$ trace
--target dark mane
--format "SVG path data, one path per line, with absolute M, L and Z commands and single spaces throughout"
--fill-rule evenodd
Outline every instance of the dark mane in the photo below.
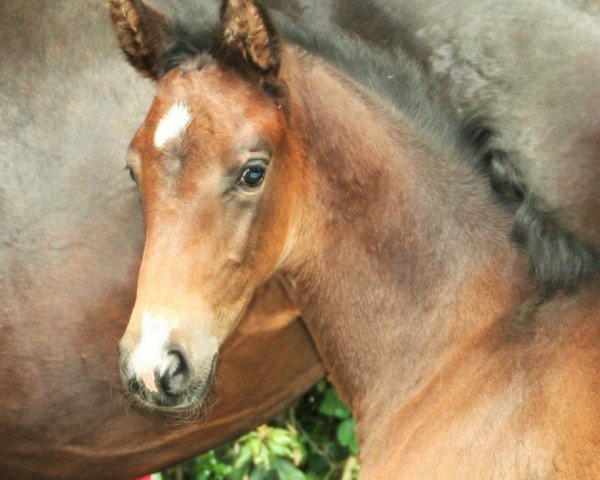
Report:
M 371 90 L 389 102 L 390 106 L 412 119 L 429 134 L 434 133 L 447 145 L 454 144 L 465 150 L 472 156 L 475 152 L 461 134 L 460 122 L 453 118 L 449 113 L 432 94 L 427 81 L 414 61 L 400 52 L 391 53 L 366 44 L 357 38 L 352 37 L 332 26 L 326 35 L 320 34 L 299 23 L 290 21 L 286 16 L 274 14 L 280 31 L 288 41 L 332 64 L 360 84 Z M 206 53 L 214 53 L 214 45 L 218 35 L 214 30 L 207 27 L 192 32 L 181 24 L 177 24 L 172 27 L 172 42 L 166 50 L 161 71 L 162 76 L 185 60 Z
M 197 29 L 192 32 L 182 24 L 177 23 L 169 26 L 171 42 L 167 47 L 163 57 L 160 72 L 161 77 L 188 59 L 200 56 L 213 51 L 216 38 L 215 32 L 213 28 L 207 27 L 203 29 Z
M 286 40 L 325 60 L 344 72 L 357 82 L 387 100 L 392 108 L 415 121 L 425 137 L 439 148 L 457 151 L 479 174 L 487 178 L 499 201 L 514 212 L 512 235 L 515 242 L 523 248 L 528 256 L 531 272 L 548 294 L 560 291 L 572 292 L 583 282 L 600 269 L 600 252 L 561 228 L 555 220 L 554 215 L 539 208 L 539 202 L 527 186 L 519 168 L 519 154 L 497 147 L 495 140 L 496 136 L 492 120 L 475 115 L 456 118 L 432 92 L 428 81 L 416 63 L 397 48 L 393 53 L 370 45 L 345 33 L 332 25 L 325 35 L 282 15 L 274 14 L 279 28 Z M 179 24 L 172 27 L 172 42 L 166 51 L 161 71 L 163 75 L 186 59 L 207 53 L 213 53 L 216 36 L 215 31 L 207 26 L 193 32 Z
M 584 282 L 597 273 L 600 269 L 600 252 L 560 227 L 556 219 L 557 215 L 553 212 L 545 211 L 539 207 L 539 200 L 528 187 L 519 166 L 520 162 L 518 153 L 510 152 L 496 146 L 496 135 L 488 120 L 474 116 L 463 123 L 463 133 L 471 143 L 479 149 L 476 166 L 481 173 L 488 177 L 492 188 L 503 202 L 513 210 L 512 239 L 526 251 L 532 273 L 548 294 L 560 291 L 572 293 Z

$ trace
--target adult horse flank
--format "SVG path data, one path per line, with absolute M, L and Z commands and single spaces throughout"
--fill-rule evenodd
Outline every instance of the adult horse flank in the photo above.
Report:
M 225 346 L 219 368 L 226 381 L 217 383 L 207 415 L 197 415 L 194 422 L 124 407 L 116 344 L 124 331 L 133 305 L 144 236 L 138 192 L 124 167 L 123 153 L 152 96 L 152 87 L 121 62 L 105 0 L 1 0 L 0 5 L 0 476 L 1 480 L 129 480 L 160 469 L 228 441 L 275 416 L 323 375 L 323 368 L 295 308 L 281 287 L 271 282 L 259 296 Z M 158 4 L 165 9 L 180 3 L 163 0 Z M 242 381 L 252 373 L 259 376 L 253 383 Z M 263 363 L 255 361 L 260 351 Z
M 216 34 L 190 37 L 166 22 L 162 14 L 137 0 L 110 0 L 111 13 L 122 49 L 134 67 L 157 82 L 157 94 L 148 114 L 131 143 L 128 159 L 145 207 L 146 241 L 134 310 L 120 346 L 123 380 L 144 404 L 167 410 L 191 409 L 201 403 L 213 377 L 218 352 L 260 286 L 275 275 L 283 278 L 305 321 L 331 377 L 357 418 L 363 478 L 595 478 L 600 475 L 598 362 L 600 326 L 595 319 L 599 304 L 598 284 L 591 280 L 570 296 L 559 292 L 549 296 L 531 280 L 526 258 L 510 240 L 512 218 L 497 201 L 484 177 L 473 167 L 475 154 L 445 113 L 430 100 L 417 67 L 403 57 L 390 57 L 343 36 L 319 37 L 296 32 L 293 44 L 282 40 L 264 7 L 252 0 L 225 0 Z

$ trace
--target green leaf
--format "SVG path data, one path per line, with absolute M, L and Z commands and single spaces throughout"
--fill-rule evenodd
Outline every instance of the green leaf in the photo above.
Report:
M 258 457 L 260 452 L 261 447 L 261 443 L 260 439 L 256 436 L 250 438 L 248 442 L 253 457 Z
M 161 480 L 175 480 L 183 474 L 185 479 L 194 480 L 277 480 L 330 480 L 337 479 L 348 470 L 350 455 L 356 452 L 356 441 L 353 421 L 349 410 L 327 381 L 321 381 L 314 387 L 291 409 L 275 418 L 272 422 L 246 434 L 233 443 L 226 444 L 191 461 L 165 471 Z
M 261 467 L 257 467 L 249 476 L 249 480 L 268 480 L 273 477 L 271 476 L 269 470 L 268 470 Z
M 284 429 L 278 428 L 272 428 L 269 433 L 269 438 L 279 444 L 284 445 L 291 445 L 296 442 L 290 431 Z
M 291 463 L 287 460 L 277 459 L 274 463 L 274 468 L 276 471 L 280 480 L 306 480 L 304 473 L 297 468 Z
M 270 469 L 271 461 L 269 453 L 269 451 L 265 445 L 262 445 L 260 451 L 258 458 L 258 459 L 255 458 L 255 462 L 258 463 L 262 464 L 262 465 L 265 470 L 269 470 Z
M 236 468 L 240 468 L 249 463 L 253 455 L 252 449 L 251 449 L 250 445 L 245 445 L 240 448 L 238 455 L 235 457 L 234 466 Z
M 227 477 L 227 480 L 242 480 L 247 471 L 247 468 L 236 468 L 229 473 Z
M 326 415 L 333 416 L 342 419 L 346 419 L 351 417 L 351 413 L 349 409 L 339 397 L 333 388 L 331 388 L 325 392 L 324 398 L 319 408 L 320 412 Z
M 352 454 L 357 454 L 358 448 L 355 430 L 355 420 L 352 418 L 350 418 L 345 420 L 338 426 L 337 431 L 337 437 L 340 443 L 344 446 L 348 448 Z
M 293 453 L 290 447 L 286 446 L 273 442 L 268 442 L 267 447 L 273 455 L 278 457 L 291 458 Z

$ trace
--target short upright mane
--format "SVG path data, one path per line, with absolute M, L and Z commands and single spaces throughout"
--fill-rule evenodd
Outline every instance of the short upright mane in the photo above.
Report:
M 435 134 L 445 147 L 456 147 L 464 153 L 466 158 L 473 158 L 476 152 L 462 133 L 461 122 L 452 116 L 431 93 L 428 82 L 415 62 L 401 52 L 391 53 L 366 44 L 359 39 L 350 36 L 332 26 L 327 35 L 321 34 L 304 25 L 292 22 L 283 15 L 275 15 L 279 27 L 287 41 L 321 58 L 336 67 L 357 82 L 389 102 L 389 106 L 413 120 L 430 135 Z M 172 41 L 165 54 L 161 70 L 162 76 L 185 60 L 208 52 L 213 53 L 218 36 L 214 31 L 205 29 L 192 32 L 181 25 L 175 25 L 172 30 Z

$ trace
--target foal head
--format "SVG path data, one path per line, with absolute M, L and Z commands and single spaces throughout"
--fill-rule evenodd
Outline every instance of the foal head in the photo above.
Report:
M 120 344 L 122 377 L 127 387 L 149 406 L 171 408 L 191 408 L 203 400 L 214 374 L 218 349 L 249 304 L 257 287 L 266 281 L 282 261 L 291 227 L 290 219 L 296 200 L 292 162 L 298 150 L 291 131 L 285 84 L 280 73 L 280 44 L 266 13 L 254 0 L 227 0 L 222 7 L 220 25 L 211 51 L 171 65 L 167 49 L 171 28 L 161 15 L 138 0 L 109 0 L 111 12 L 122 50 L 136 69 L 157 82 L 157 93 L 148 115 L 132 141 L 128 155 L 128 167 L 141 192 L 146 229 L 146 242 L 139 278 L 136 303 L 126 332 Z

